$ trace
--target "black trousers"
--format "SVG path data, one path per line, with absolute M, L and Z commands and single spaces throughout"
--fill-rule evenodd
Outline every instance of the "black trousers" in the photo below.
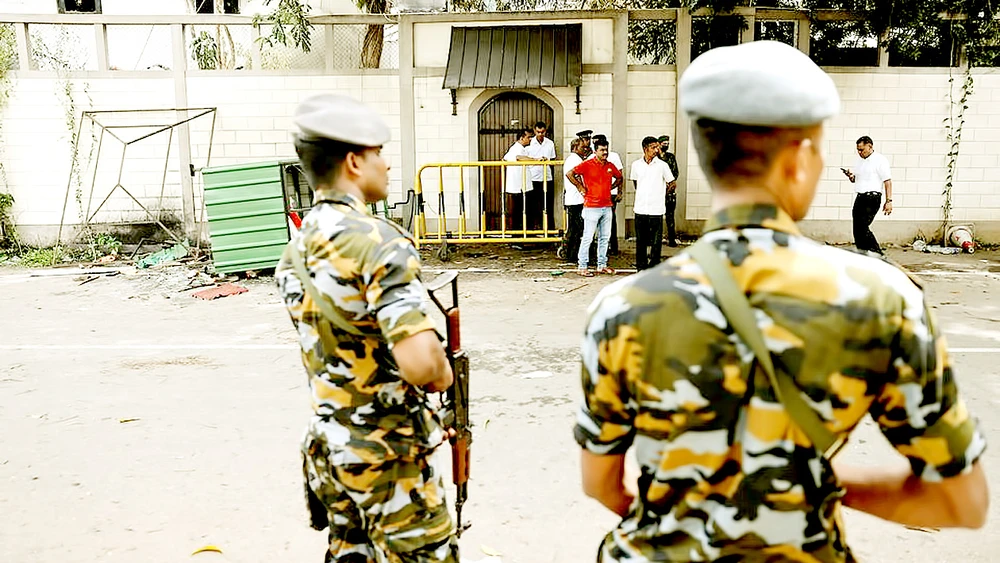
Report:
M 537 181 L 532 182 L 533 188 L 529 197 L 528 209 L 529 219 L 529 228 L 536 229 L 542 229 L 542 223 L 543 211 L 547 212 L 548 216 L 546 221 L 549 230 L 555 230 L 554 203 L 555 205 L 555 187 L 554 180 L 548 180 L 547 182 Z
M 583 221 L 582 214 L 583 204 L 577 205 L 565 205 L 568 223 L 567 227 L 565 260 L 576 264 L 583 231 Z
M 506 194 L 507 204 L 506 230 L 511 231 L 519 231 L 523 228 L 522 226 L 525 215 L 525 207 L 526 203 L 530 206 L 532 191 L 523 193 Z M 528 228 L 530 228 L 532 218 L 529 207 L 527 214 Z
M 651 215 L 635 214 L 635 222 L 637 242 L 636 251 L 636 267 L 639 271 L 658 265 L 661 260 L 661 255 L 663 231 L 663 216 L 657 215 Z
M 671 246 L 676 246 L 675 215 L 677 203 L 676 191 L 667 194 L 666 199 L 666 215 L 665 215 L 667 231 L 667 240 Z M 661 230 L 661 237 L 662 235 L 662 228 Z
M 881 207 L 882 194 L 878 192 L 867 192 L 856 195 L 852 211 L 854 237 L 856 247 L 860 250 L 865 250 L 883 254 L 876 238 L 872 232 L 870 226 Z

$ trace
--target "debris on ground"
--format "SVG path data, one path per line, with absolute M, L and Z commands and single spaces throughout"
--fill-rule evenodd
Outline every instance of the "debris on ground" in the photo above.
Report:
M 553 372 L 549 371 L 534 371 L 532 372 L 526 373 L 519 376 L 522 379 L 540 379 L 549 378 L 553 376 Z
M 545 288 L 547 291 L 551 291 L 557 293 L 566 294 L 575 291 L 584 287 L 588 285 L 587 283 L 585 283 L 569 288 L 547 287 Z
M 492 557 L 498 557 L 502 555 L 500 552 L 484 544 L 480 546 L 483 553 Z
M 219 286 L 193 293 L 192 296 L 196 298 L 207 300 L 212 300 L 233 295 L 245 293 L 249 291 L 247 288 L 228 282 Z
M 209 553 L 213 553 L 222 555 L 223 551 L 218 547 L 214 545 L 206 545 L 194 551 L 191 555 L 192 557 L 199 554 Z
M 105 272 L 100 272 L 78 276 L 73 278 L 73 281 L 77 281 L 79 286 L 81 286 L 96 280 L 102 277 L 112 277 L 120 274 L 120 270 L 112 270 Z
M 136 265 L 139 269 L 143 269 L 158 265 L 166 262 L 178 260 L 189 255 L 189 247 L 184 243 L 178 243 L 172 247 L 160 251 L 147 256 L 139 260 Z
M 31 271 L 28 276 L 33 277 L 68 276 L 66 275 L 80 276 L 103 275 L 117 275 L 120 271 L 116 269 L 84 268 L 52 268 L 54 269 L 37 270 Z

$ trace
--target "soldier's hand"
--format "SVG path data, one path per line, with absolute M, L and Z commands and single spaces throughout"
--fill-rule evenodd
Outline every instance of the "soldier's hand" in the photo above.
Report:
M 426 390 L 432 392 L 442 392 L 447 391 L 454 381 L 454 376 L 450 365 L 446 365 L 446 372 L 443 377 L 437 379 L 426 385 Z

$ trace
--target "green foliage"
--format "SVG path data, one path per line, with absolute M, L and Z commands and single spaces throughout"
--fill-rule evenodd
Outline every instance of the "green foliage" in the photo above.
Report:
M 8 103 L 12 86 L 10 72 L 15 68 L 17 61 L 16 34 L 13 24 L 0 24 L 0 190 L 7 190 L 8 186 L 3 151 L 5 144 L 3 136 L 3 124 L 2 115 Z M 0 191 L 0 249 L 7 238 L 6 231 L 13 233 L 13 223 L 6 214 L 13 202 L 13 197 Z M 6 207 L 3 201 L 4 195 L 10 200 Z
M 269 46 L 277 44 L 284 46 L 293 46 L 307 53 L 311 51 L 311 35 L 314 27 L 308 18 L 310 7 L 301 0 L 277 0 L 277 4 L 271 13 L 263 16 L 255 15 L 252 21 L 253 27 L 259 30 L 261 25 L 271 25 L 271 34 L 267 36 L 261 36 L 258 41 Z M 265 0 L 265 5 L 270 6 L 275 0 Z
M 97 236 L 95 242 L 98 249 L 104 254 L 118 254 L 122 246 L 122 242 L 118 238 L 113 235 L 102 233 Z
M 974 81 L 971 72 L 967 68 L 959 89 L 959 98 L 955 99 L 955 94 L 956 81 L 954 76 L 949 77 L 949 96 L 950 108 L 949 117 L 944 120 L 949 146 L 946 181 L 942 193 L 943 197 L 942 210 L 942 238 L 951 219 L 952 203 L 952 192 L 961 142 L 961 137 L 965 122 L 965 111 L 968 107 L 968 102 L 973 92 Z
M 200 70 L 213 70 L 218 68 L 219 58 L 219 53 L 217 44 L 214 38 L 207 31 L 201 31 L 191 44 L 192 50 L 192 56 L 198 65 Z
M 45 267 L 66 261 L 72 261 L 72 256 L 65 250 L 61 247 L 50 247 L 48 248 L 29 248 L 20 255 L 20 264 L 30 267 Z
M 12 215 L 11 213 L 14 202 L 14 197 L 8 193 L 0 192 L 0 251 L 5 251 L 13 249 L 20 249 L 20 245 Z

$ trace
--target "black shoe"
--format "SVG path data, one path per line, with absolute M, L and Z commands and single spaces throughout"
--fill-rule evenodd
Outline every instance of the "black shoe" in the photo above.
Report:
M 677 247 L 678 245 L 677 241 L 675 240 L 670 240 L 668 244 L 669 247 Z

